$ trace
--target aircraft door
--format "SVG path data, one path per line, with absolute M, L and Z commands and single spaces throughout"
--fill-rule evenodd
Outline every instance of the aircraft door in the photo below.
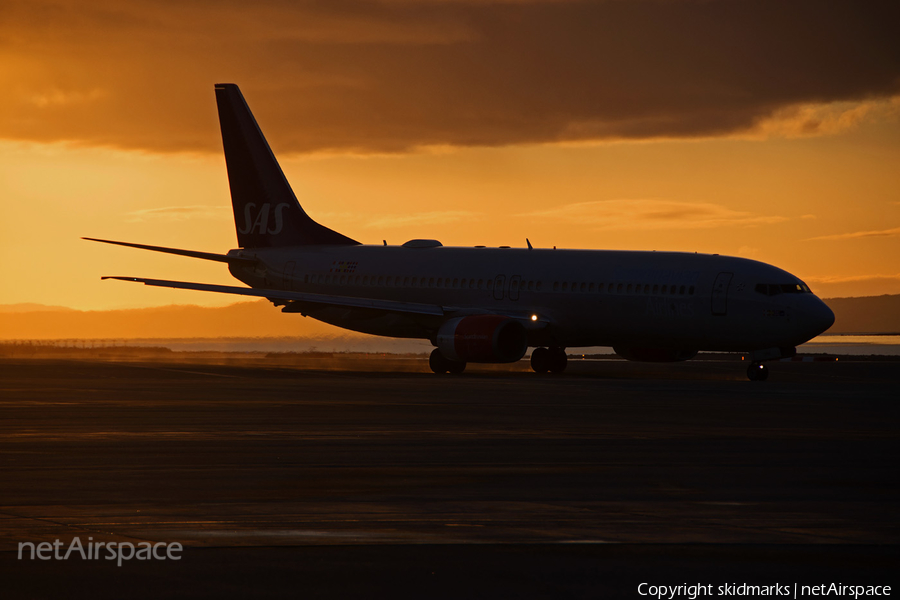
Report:
M 733 273 L 729 272 L 720 272 L 716 278 L 713 287 L 711 305 L 712 311 L 712 315 L 719 316 L 724 316 L 727 312 L 727 294 L 731 279 L 733 278 Z
M 502 300 L 504 295 L 505 279 L 506 281 L 505 275 L 496 275 L 493 286 L 493 295 L 495 300 Z
M 519 298 L 519 288 L 521 279 L 519 275 L 515 275 L 510 278 L 509 289 L 508 295 L 510 300 L 517 301 Z
M 292 285 L 293 275 L 295 268 L 295 261 L 291 261 L 286 263 L 283 274 L 283 278 L 282 287 L 285 290 L 292 290 Z

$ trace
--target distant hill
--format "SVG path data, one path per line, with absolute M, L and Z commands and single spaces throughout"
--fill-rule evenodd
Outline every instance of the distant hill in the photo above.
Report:
M 176 305 L 160 307 L 103 311 L 84 311 L 47 307 L 43 310 L 7 311 L 7 306 L 0 306 L 0 339 L 108 339 L 222 337 L 315 337 L 348 336 L 346 331 L 297 314 L 284 314 L 265 300 L 242 302 L 223 307 L 206 307 L 190 305 Z
M 881 296 L 838 298 L 823 299 L 835 314 L 835 323 L 827 333 L 900 333 L 900 295 L 883 295 Z
M 150 308 L 103 311 L 81 311 L 60 307 L 48 307 L 32 304 L 0 305 L 0 339 L 98 339 L 256 337 L 313 337 L 317 338 L 362 336 L 295 314 L 284 314 L 264 300 L 232 304 L 225 307 L 205 307 L 189 305 L 179 305 Z M 836 322 L 828 333 L 900 333 L 900 294 L 869 297 L 824 299 L 836 314 Z

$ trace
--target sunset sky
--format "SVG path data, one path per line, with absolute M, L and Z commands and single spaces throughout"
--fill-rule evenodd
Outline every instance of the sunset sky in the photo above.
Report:
M 90 309 L 186 304 L 223 305 L 234 297 L 99 281 L 100 275 L 129 275 L 234 284 L 224 265 L 81 241 L 81 235 L 224 253 L 236 243 L 213 89 L 216 82 L 238 83 L 305 210 L 320 223 L 365 243 L 402 243 L 414 237 L 438 238 L 446 245 L 500 245 L 579 248 L 715 252 L 763 260 L 800 276 L 822 297 L 900 294 L 900 2 L 886 1 L 607 0 L 602 2 L 501 0 L 409 0 L 302 2 L 5 0 L 0 8 L 0 281 L 0 304 L 30 302 Z

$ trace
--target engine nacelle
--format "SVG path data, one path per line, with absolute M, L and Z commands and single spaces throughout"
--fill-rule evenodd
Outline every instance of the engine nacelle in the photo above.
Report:
M 618 347 L 613 347 L 614 351 L 623 358 L 630 361 L 651 362 L 676 362 L 689 360 L 698 354 L 696 350 L 690 350 L 666 348 L 638 347 L 630 347 L 626 348 Z
M 524 355 L 528 347 L 526 330 L 521 323 L 513 319 L 499 315 L 475 315 L 450 319 L 440 327 L 435 343 L 446 359 L 457 361 L 483 363 L 502 363 L 519 361 Z

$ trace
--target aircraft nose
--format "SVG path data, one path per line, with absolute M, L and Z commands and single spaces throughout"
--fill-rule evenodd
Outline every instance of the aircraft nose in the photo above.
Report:
M 835 323 L 835 316 L 832 310 L 819 298 L 815 298 L 815 301 L 809 313 L 811 328 L 815 330 L 815 335 L 819 335 L 829 329 Z

